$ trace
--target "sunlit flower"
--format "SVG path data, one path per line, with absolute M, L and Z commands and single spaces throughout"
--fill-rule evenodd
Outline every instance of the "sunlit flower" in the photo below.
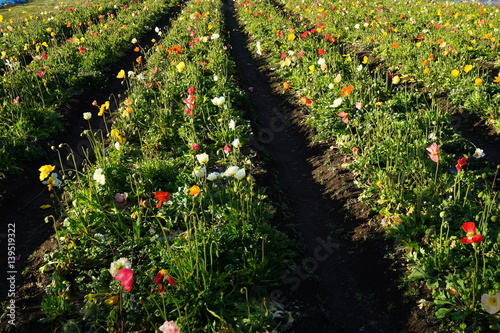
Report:
M 182 72 L 185 69 L 186 65 L 182 60 L 181 62 L 176 65 L 176 67 L 178 71 L 178 72 Z
M 291 41 L 295 40 L 296 36 L 294 34 L 290 33 L 289 35 L 288 33 L 287 39 Z
M 207 177 L 207 180 L 212 181 L 214 181 L 220 177 L 222 175 L 218 172 L 214 172 L 210 173 Z
M 340 106 L 342 104 L 343 100 L 342 98 L 338 98 L 334 100 L 332 105 L 329 106 L 335 108 Z
M 256 52 L 258 55 L 262 55 L 262 49 L 260 41 L 257 41 L 256 46 Z
M 228 128 L 232 130 L 235 129 L 236 125 L 236 124 L 235 120 L 232 119 L 229 121 Z
M 456 77 L 460 74 L 459 70 L 454 69 L 454 70 L 451 71 L 451 76 Z
M 128 193 L 126 192 L 122 193 L 117 193 L 115 196 L 115 200 L 118 204 L 122 206 L 126 205 L 128 196 Z
M 425 149 L 430 153 L 428 155 L 433 162 L 438 163 L 439 161 L 440 153 L 440 149 L 436 142 L 432 143 L 431 146 L 430 146 Z
M 203 164 L 203 166 L 199 166 L 195 167 L 193 171 L 193 175 L 196 177 L 201 178 L 205 177 L 206 173 L 206 168 Z
M 302 96 L 301 99 L 300 98 L 302 104 L 309 106 L 313 104 L 313 101 L 306 97 L 307 96 Z
M 237 166 L 231 166 L 226 169 L 226 170 L 223 174 L 224 176 L 229 177 L 234 176 L 239 169 Z
M 353 85 L 350 85 L 346 87 L 342 87 L 342 92 L 341 96 L 344 97 L 348 97 L 352 92 L 354 88 Z
M 105 176 L 103 173 L 103 169 L 99 168 L 97 168 L 94 173 L 93 176 L 93 178 L 98 184 L 103 185 L 105 184 Z
M 55 169 L 55 166 L 49 165 L 43 165 L 43 166 L 39 168 L 40 174 L 39 179 L 40 177 L 40 181 L 42 181 L 48 177 L 51 172 Z
M 485 154 L 483 150 L 479 148 L 476 148 L 475 153 L 474 151 L 473 157 L 477 158 L 477 159 L 481 158 L 485 156 Z
M 363 103 L 359 102 L 356 102 L 355 104 L 355 108 L 359 110 L 361 110 L 363 106 Z
M 223 96 L 219 97 L 216 97 L 212 99 L 212 103 L 217 106 L 223 105 L 225 101 L 225 97 Z
M 474 84 L 477 85 L 482 85 L 483 81 L 481 78 L 476 78 Z
M 189 192 L 190 195 L 197 195 L 199 194 L 201 190 L 199 186 L 195 185 L 192 185 L 194 186 L 190 187 Z
M 83 118 L 86 120 L 90 120 L 92 116 L 92 113 L 90 112 L 84 112 L 83 114 Z
M 108 111 L 110 107 L 110 101 L 107 101 L 105 102 L 99 107 L 100 109 L 98 115 L 99 116 L 103 116 L 103 115 L 107 109 Z M 128 99 L 125 101 L 126 102 Z
M 153 281 L 158 287 L 158 292 L 162 295 L 163 295 L 165 288 L 165 283 L 166 281 L 168 285 L 175 286 L 177 285 L 176 281 L 173 277 L 169 275 L 168 271 L 165 269 L 161 269 L 156 275 Z
M 198 151 L 200 148 L 199 144 L 195 144 L 197 143 L 191 145 L 191 149 L 195 150 L 193 151 Z
M 463 238 L 459 241 L 464 244 L 476 243 L 480 243 L 484 237 L 480 234 L 476 234 L 476 227 L 474 222 L 466 222 L 462 225 L 462 229 L 466 232 L 466 237 Z
M 125 77 L 125 72 L 123 69 L 119 71 L 116 77 L 116 78 L 121 79 Z
M 346 112 L 342 111 L 338 113 L 338 117 L 339 116 L 343 118 L 341 119 L 343 123 L 348 124 L 349 120 L 348 115 Z
M 118 260 L 111 263 L 109 271 L 112 276 L 115 277 L 121 269 L 126 268 L 130 269 L 132 266 L 132 264 L 129 259 L 123 257 L 119 259 Z
M 174 321 L 165 321 L 162 326 L 159 327 L 159 330 L 163 333 L 179 333 L 180 331 L 179 327 L 176 325 Z
M 488 314 L 493 314 L 497 313 L 500 309 L 500 292 L 499 292 L 495 295 L 483 294 L 481 297 L 481 303 L 486 312 L 490 313 Z
M 334 82 L 337 83 L 339 83 L 342 79 L 342 78 L 341 74 L 337 74 L 335 78 L 334 77 Z
M 125 290 L 130 292 L 132 290 L 133 282 L 133 276 L 134 274 L 132 270 L 128 268 L 123 268 L 113 277 L 117 280 L 120 281 L 123 288 Z
M 231 144 L 236 148 L 239 148 L 241 145 L 241 143 L 239 139 L 237 138 L 233 140 Z
M 472 70 L 473 66 L 469 64 L 470 65 L 466 65 L 464 68 L 464 72 L 467 73 Z
M 238 170 L 234 175 L 234 177 L 238 180 L 239 180 L 243 179 L 246 175 L 246 173 L 245 169 L 242 168 Z
M 400 78 L 397 74 L 396 76 L 393 76 L 392 79 L 392 84 L 396 85 L 400 83 Z
M 284 82 L 283 85 L 283 89 L 286 90 L 290 89 L 291 88 L 291 84 L 288 82 Z
M 157 206 L 155 207 L 160 208 L 164 202 L 168 202 L 170 199 L 170 192 L 162 191 L 158 191 L 160 192 L 155 192 L 154 198 L 158 200 Z
M 196 157 L 197 159 L 200 164 L 204 164 L 208 163 L 209 159 L 209 155 L 205 153 L 200 153 L 202 154 L 197 154 Z

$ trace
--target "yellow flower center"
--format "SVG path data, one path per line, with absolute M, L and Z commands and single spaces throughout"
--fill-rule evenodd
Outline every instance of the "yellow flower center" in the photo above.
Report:
M 465 235 L 469 238 L 470 238 L 474 236 L 475 234 L 473 232 L 469 232 Z
M 498 302 L 496 297 L 492 296 L 491 295 L 488 299 L 488 304 L 495 307 L 498 306 Z

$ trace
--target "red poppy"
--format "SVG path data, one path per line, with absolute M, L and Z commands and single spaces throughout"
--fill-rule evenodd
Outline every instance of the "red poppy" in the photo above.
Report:
M 462 225 L 462 229 L 466 232 L 466 237 L 463 238 L 459 241 L 464 244 L 476 243 L 480 243 L 484 237 L 480 234 L 476 234 L 476 227 L 474 222 L 466 222 Z
M 323 49 L 319 49 L 318 51 L 318 55 L 322 56 L 323 55 L 325 54 L 325 50 Z
M 155 192 L 155 194 L 154 198 L 158 200 L 159 200 L 156 207 L 159 208 L 161 207 L 163 202 L 168 202 L 170 198 L 170 192 L 167 192 L 164 191 L 160 192 Z
M 122 269 L 118 271 L 117 275 L 115 275 L 115 279 L 121 282 L 123 289 L 130 292 L 132 290 L 133 280 L 133 276 L 134 274 L 132 270 L 128 268 L 122 268 Z
M 456 168 L 458 171 L 462 171 L 464 166 L 467 164 L 468 159 L 465 157 L 462 158 L 457 160 L 457 163 Z
M 166 277 L 167 280 L 167 284 L 172 286 L 176 286 L 177 284 L 175 278 L 169 275 L 167 270 L 165 269 L 161 269 L 157 274 L 154 279 L 153 281 L 158 287 L 158 292 L 162 295 L 163 295 L 165 288 L 164 281 Z

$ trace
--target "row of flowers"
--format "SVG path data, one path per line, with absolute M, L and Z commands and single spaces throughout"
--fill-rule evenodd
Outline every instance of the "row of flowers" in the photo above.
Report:
M 115 120 L 109 133 L 86 130 L 96 162 L 84 166 L 84 170 L 58 170 L 48 164 L 41 168 L 40 180 L 52 189 L 62 187 L 65 193 L 60 196 L 65 218 L 56 235 L 60 246 L 50 258 L 42 271 L 52 271 L 52 280 L 65 279 L 59 288 L 49 288 L 43 304 L 47 317 L 64 327 L 67 316 L 75 317 L 80 327 L 128 331 L 147 329 L 165 332 L 218 331 L 263 331 L 277 324 L 272 320 L 281 305 L 264 300 L 266 288 L 279 279 L 288 254 L 286 237 L 269 226 L 267 219 L 273 212 L 262 189 L 258 189 L 251 174 L 252 161 L 240 151 L 250 132 L 249 123 L 241 117 L 246 94 L 234 84 L 234 65 L 230 58 L 223 26 L 222 2 L 201 0 L 187 3 L 178 16 L 167 25 L 155 27 L 156 41 L 150 49 L 144 49 L 136 38 L 130 43 L 137 57 L 132 69 L 125 68 L 114 74 L 130 87 L 116 109 L 108 106 L 110 101 L 94 101 L 95 111 L 81 115 L 89 121 L 94 117 L 111 117 Z M 79 291 L 68 298 L 68 289 Z
M 19 152 L 32 144 L 33 151 L 39 152 L 40 148 L 36 142 L 42 139 L 49 139 L 61 129 L 58 112 L 62 105 L 71 102 L 74 96 L 95 86 L 102 86 L 107 82 L 104 74 L 111 63 L 122 57 L 129 47 L 133 36 L 139 38 L 148 31 L 143 28 L 173 9 L 179 1 L 152 1 L 126 4 L 109 3 L 94 7 L 87 3 L 62 15 L 61 21 L 65 21 L 69 26 L 66 33 L 58 32 L 59 23 L 43 15 L 37 19 L 35 14 L 30 15 L 30 20 L 16 21 L 14 27 L 4 29 L 0 40 L 4 48 L 0 57 L 5 65 L 2 69 L 0 96 L 3 102 L 1 106 L 4 124 L 0 132 L 2 144 L 6 151 L 6 157 L 0 166 L 3 172 L 20 167 L 25 157 Z M 45 30 L 45 36 L 38 36 L 38 30 Z M 74 22 L 73 18 L 80 18 L 85 21 Z M 88 14 L 75 15 L 80 12 Z M 13 39 L 18 42 L 12 44 Z
M 498 268 L 494 253 L 498 250 L 496 236 L 500 230 L 493 223 L 500 213 L 495 189 L 498 169 L 492 168 L 484 158 L 489 153 L 460 136 L 438 95 L 447 90 L 433 90 L 433 85 L 455 87 L 448 84 L 450 79 L 469 76 L 476 91 L 487 84 L 496 89 L 496 85 L 486 72 L 481 74 L 482 85 L 477 85 L 478 65 L 473 55 L 456 58 L 460 64 L 443 70 L 444 75 L 432 75 L 432 86 L 418 76 L 401 71 L 402 67 L 414 65 L 415 53 L 427 47 L 426 61 L 431 62 L 437 59 L 444 69 L 446 60 L 454 58 L 451 54 L 447 57 L 433 50 L 437 43 L 426 36 L 417 40 L 421 45 L 408 50 L 404 58 L 395 52 L 390 60 L 402 62 L 396 67 L 385 57 L 374 58 L 363 48 L 390 42 L 397 53 L 411 40 L 403 22 L 372 45 L 363 41 L 360 29 L 343 29 L 347 21 L 367 22 L 366 35 L 373 35 L 373 29 L 397 25 L 386 17 L 400 21 L 398 3 L 380 4 L 321 2 L 296 3 L 291 0 L 282 2 L 286 11 L 265 0 L 236 1 L 239 19 L 254 42 L 250 47 L 260 59 L 266 61 L 288 95 L 304 108 L 307 121 L 317 132 L 317 139 L 352 156 L 352 162 L 345 166 L 357 175 L 356 183 L 365 191 L 359 198 L 368 203 L 383 217 L 382 224 L 400 247 L 406 252 L 409 265 L 407 280 L 424 279 L 433 291 L 432 309 L 447 328 L 477 324 L 498 326 L 497 316 L 484 316 L 479 305 L 492 314 L 485 300 L 495 303 L 492 296 L 500 287 L 495 278 Z M 450 233 L 457 234 L 461 224 L 468 235 L 460 243 L 474 243 L 473 252 L 456 246 L 457 236 L 448 237 Z M 423 14 L 424 4 L 415 3 L 410 13 L 416 13 L 415 22 L 427 22 Z M 493 9 L 478 6 L 478 12 L 496 15 Z M 389 16 L 374 17 L 373 5 Z M 439 94 L 427 93 L 416 90 L 419 86 Z M 461 102 L 473 102 L 475 95 L 470 95 Z M 391 33 L 403 36 L 396 41 L 392 41 Z M 365 50 L 359 58 L 352 50 Z M 469 266 L 465 258 L 473 258 L 474 266 Z M 479 291 L 483 292 L 482 303 L 477 296 Z M 475 235 L 477 225 L 482 235 Z M 452 11 L 453 4 L 447 4 L 446 8 Z M 407 55 L 413 61 L 402 61 Z M 465 283 L 472 276 L 472 284 Z

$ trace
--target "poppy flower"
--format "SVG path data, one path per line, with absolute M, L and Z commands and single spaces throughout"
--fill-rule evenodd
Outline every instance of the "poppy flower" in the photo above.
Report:
M 161 191 L 159 192 L 155 192 L 155 194 L 154 198 L 158 200 L 159 200 L 156 207 L 159 208 L 162 206 L 163 202 L 168 202 L 170 199 L 170 192 Z
M 323 55 L 325 54 L 325 50 L 323 49 L 319 49 L 318 51 L 318 55 L 322 56 Z
M 346 112 L 342 111 L 338 113 L 338 116 L 342 117 L 342 122 L 345 122 L 343 123 L 348 124 L 349 119 L 348 118 L 348 114 Z
M 179 327 L 178 327 L 174 321 L 165 321 L 159 328 L 159 330 L 163 333 L 179 333 L 180 331 Z
M 199 186 L 195 185 L 193 185 L 189 190 L 189 194 L 195 196 L 193 195 L 198 195 L 200 192 L 201 191 Z
M 115 279 L 121 282 L 123 289 L 130 292 L 132 290 L 133 280 L 133 276 L 134 274 L 132 270 L 128 268 L 123 268 L 117 272 L 119 273 L 113 277 L 115 278 Z
M 466 237 L 465 237 L 460 240 L 462 244 L 479 243 L 482 241 L 483 237 L 481 234 L 476 234 L 476 227 L 474 222 L 466 222 L 462 225 L 462 229 L 466 232 Z
M 305 105 L 309 106 L 313 104 L 313 101 L 304 96 L 302 97 L 301 98 L 301 103 Z
M 39 168 L 40 174 L 40 181 L 42 181 L 48 177 L 51 172 L 55 169 L 55 166 L 49 165 L 45 165 Z
M 486 312 L 490 314 L 494 314 L 500 310 L 500 292 L 499 292 L 495 295 L 483 294 L 481 298 L 481 303 Z
M 438 146 L 436 142 L 435 142 L 430 145 L 432 146 L 427 147 L 426 150 L 429 151 L 429 154 L 428 154 L 430 158 L 433 162 L 437 163 L 439 162 L 440 152 L 439 146 Z
M 465 157 L 462 158 L 457 160 L 457 163 L 456 168 L 458 171 L 462 171 L 464 166 L 467 164 L 468 159 Z
M 168 271 L 165 269 L 161 269 L 157 274 L 155 277 L 153 281 L 158 287 L 158 291 L 162 296 L 165 290 L 165 286 L 164 282 L 167 282 L 168 285 L 175 286 L 177 285 L 175 278 L 169 275 Z
M 341 96 L 344 97 L 345 97 L 349 96 L 352 92 L 354 88 L 352 85 L 350 85 L 346 87 L 342 87 L 342 92 Z

